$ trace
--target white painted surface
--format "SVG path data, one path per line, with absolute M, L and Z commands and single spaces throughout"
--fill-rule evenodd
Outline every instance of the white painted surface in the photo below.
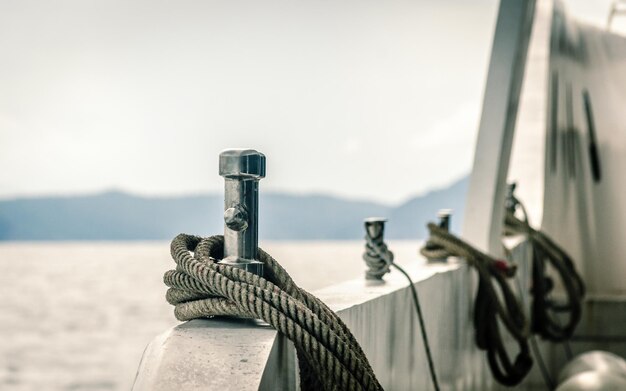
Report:
M 463 234 L 464 238 L 479 248 L 492 254 L 502 255 L 501 236 L 504 213 L 503 207 L 506 188 L 506 180 L 522 82 L 526 60 L 527 49 L 532 27 L 535 4 L 535 0 L 501 0 L 488 74 L 477 143 L 465 212 Z
M 553 32 L 553 48 L 550 60 L 550 74 L 558 83 L 558 109 L 555 129 L 548 129 L 547 136 L 548 161 L 554 159 L 555 167 L 546 164 L 546 174 L 543 222 L 543 228 L 571 254 L 582 270 L 590 292 L 594 294 L 626 294 L 624 279 L 626 275 L 626 241 L 624 235 L 626 224 L 626 212 L 624 171 L 626 167 L 626 75 L 626 38 L 593 27 L 578 23 L 569 18 L 561 6 L 556 11 Z M 592 177 L 589 150 L 590 135 L 584 108 L 583 90 L 588 90 L 591 101 L 602 178 L 596 183 Z
M 158 337 L 148 346 L 141 362 L 133 390 L 168 391 L 179 389 L 191 391 L 218 390 L 258 390 L 277 332 L 268 325 L 255 325 L 254 321 L 236 320 L 208 320 L 196 319 L 177 326 Z
M 535 19 L 529 47 L 528 58 L 520 100 L 520 105 L 513 142 L 507 182 L 517 182 L 516 195 L 523 203 L 527 210 L 531 224 L 537 225 L 541 223 L 543 214 L 546 128 L 549 99 L 548 92 L 548 69 L 553 0 L 537 0 Z

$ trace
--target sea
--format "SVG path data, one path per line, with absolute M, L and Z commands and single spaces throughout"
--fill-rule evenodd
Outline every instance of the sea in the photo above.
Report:
M 164 299 L 166 288 L 162 282 L 163 273 L 174 266 L 169 254 L 169 242 L 0 242 L 0 390 L 30 391 L 53 390 L 78 391 L 131 390 L 144 348 L 154 337 L 179 323 L 174 317 L 172 308 Z M 311 291 L 349 279 L 363 278 L 365 266 L 362 260 L 363 241 L 329 241 L 325 242 L 267 242 L 260 245 L 282 264 L 301 287 Z M 400 264 L 417 258 L 418 242 L 389 242 Z

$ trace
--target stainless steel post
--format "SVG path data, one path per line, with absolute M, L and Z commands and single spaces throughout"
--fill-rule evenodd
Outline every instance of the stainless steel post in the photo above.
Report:
M 437 214 L 439 219 L 438 226 L 449 232 L 450 226 L 450 222 L 452 213 L 452 209 L 440 209 Z M 427 263 L 443 263 L 447 262 L 447 258 L 428 258 Z M 429 247 L 428 242 L 425 246 Z M 437 248 L 439 246 L 434 246 Z
M 371 217 L 364 220 L 364 224 L 367 236 L 371 239 L 373 243 L 379 244 L 384 242 L 384 230 L 387 219 L 380 217 Z
M 507 194 L 505 200 L 505 209 L 514 213 L 517 205 L 517 200 L 515 196 L 516 185 L 517 186 L 516 182 L 512 182 L 512 183 L 507 184 Z
M 442 209 L 438 211 L 439 225 L 439 227 L 449 230 L 450 226 L 450 221 L 452 213 L 452 209 Z
M 224 234 L 224 258 L 220 263 L 240 268 L 261 276 L 263 275 L 263 263 L 256 260 L 258 253 L 258 202 L 259 180 L 265 176 L 265 156 L 256 150 L 248 149 L 231 149 L 220 152 L 219 162 L 219 174 L 225 178 L 225 204 L 224 219 L 225 223 Z

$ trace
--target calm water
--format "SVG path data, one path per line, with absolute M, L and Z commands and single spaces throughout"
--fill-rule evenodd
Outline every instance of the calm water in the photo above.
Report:
M 0 390 L 130 390 L 144 348 L 154 336 L 177 324 L 170 306 L 164 300 L 165 287 L 161 281 L 162 273 L 172 267 L 168 242 L 145 243 L 0 243 Z M 362 242 L 269 242 L 262 246 L 281 263 L 302 287 L 311 290 L 363 275 Z M 400 261 L 417 257 L 417 243 L 392 242 L 391 247 Z

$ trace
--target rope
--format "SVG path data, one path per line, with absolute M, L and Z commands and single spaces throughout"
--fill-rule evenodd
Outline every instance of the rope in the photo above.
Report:
M 363 255 L 363 259 L 368 267 L 366 271 L 366 279 L 375 280 L 380 280 L 386 274 L 390 272 L 390 267 L 393 263 L 394 255 L 388 248 L 383 239 L 382 235 L 372 238 L 368 235 L 365 236 L 366 244 L 366 250 Z
M 584 284 L 570 256 L 544 233 L 533 228 L 529 224 L 525 208 L 514 196 L 507 210 L 505 224 L 505 235 L 525 235 L 532 246 L 532 288 L 531 293 L 533 297 L 531 331 L 552 342 L 565 342 L 571 337 L 580 320 L 582 312 L 582 301 L 585 290 Z M 555 283 L 547 276 L 546 267 L 549 263 L 557 272 L 565 290 L 567 298 L 565 303 L 559 303 L 549 297 Z M 563 325 L 557 315 L 568 313 L 568 321 Z M 515 215 L 515 210 L 518 205 L 523 215 L 522 220 Z
M 305 391 L 322 390 L 358 390 L 377 391 L 382 389 L 362 349 L 348 328 L 334 312 L 313 295 L 298 287 L 285 270 L 268 254 L 259 248 L 259 261 L 264 263 L 265 279 L 247 271 L 216 263 L 223 257 L 224 238 L 220 236 L 205 238 L 181 234 L 171 242 L 171 253 L 177 269 L 165 272 L 164 282 L 169 288 L 166 295 L 167 301 L 175 306 L 175 317 L 181 321 L 217 316 L 230 316 L 262 319 L 292 341 L 297 351 L 300 369 L 301 389 Z
M 547 390 L 554 390 L 556 386 L 554 381 L 546 365 L 538 345 L 535 334 L 531 334 L 529 337 L 531 351 L 536 360 L 542 377 Z M 518 274 L 515 279 L 516 285 L 519 292 L 522 292 L 523 290 L 522 284 Z M 520 295 L 520 300 L 525 308 L 527 305 L 524 295 Z M 505 250 L 507 251 L 507 256 L 510 255 L 505 246 Z
M 420 250 L 423 256 L 433 259 L 439 259 L 451 256 L 464 258 L 467 263 L 477 271 L 479 279 L 478 289 L 475 300 L 473 321 L 477 346 L 487 352 L 487 359 L 494 378 L 500 383 L 507 386 L 518 385 L 528 373 L 532 366 L 532 360 L 529 349 L 527 321 L 521 306 L 506 279 L 514 276 L 516 268 L 500 260 L 496 260 L 474 248 L 449 232 L 433 223 L 428 223 L 430 237 L 426 245 Z M 498 318 L 517 343 L 519 351 L 514 361 L 509 358 L 504 341 L 499 331 Z M 494 281 L 499 287 L 504 303 L 499 298 Z
M 383 275 L 390 271 L 390 266 L 393 266 L 405 276 L 409 282 L 409 286 L 411 290 L 412 296 L 418 319 L 420 325 L 421 335 L 429 368 L 430 375 L 433 387 L 436 391 L 440 390 L 432 356 L 426 330 L 422 311 L 417 291 L 411 278 L 405 270 L 394 262 L 394 254 L 388 248 L 380 234 L 378 237 L 373 238 L 366 234 L 366 251 L 363 256 L 363 258 L 368 266 L 366 273 L 367 279 L 381 279 Z

